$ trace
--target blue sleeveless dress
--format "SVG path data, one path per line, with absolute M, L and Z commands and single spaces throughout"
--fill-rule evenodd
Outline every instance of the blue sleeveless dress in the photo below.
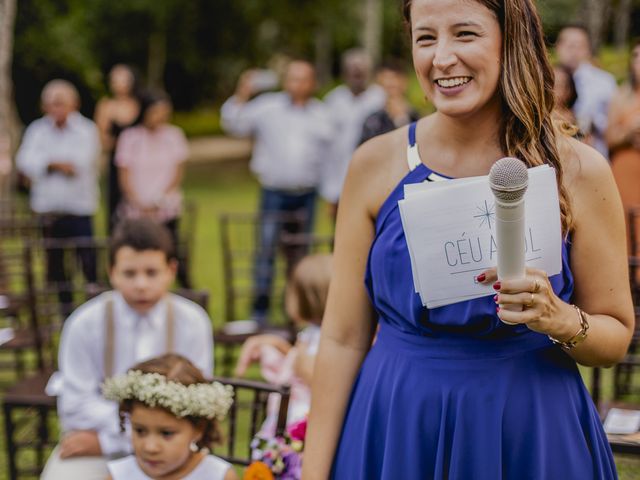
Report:
M 414 290 L 409 257 L 397 203 L 403 196 L 403 185 L 428 180 L 436 174 L 419 161 L 383 203 L 377 218 L 375 239 L 370 250 L 365 283 L 379 318 L 379 332 L 374 345 L 367 355 L 354 385 L 334 460 L 332 478 L 341 480 L 414 479 L 532 480 L 615 479 L 617 475 L 611 451 L 594 405 L 584 385 L 574 360 L 542 334 L 531 331 L 525 326 L 509 326 L 498 320 L 493 295 L 427 310 Z M 550 278 L 555 293 L 565 301 L 570 301 L 573 291 L 573 279 L 569 266 L 569 245 L 563 244 L 563 272 Z M 410 130 L 410 144 L 415 144 L 415 124 Z

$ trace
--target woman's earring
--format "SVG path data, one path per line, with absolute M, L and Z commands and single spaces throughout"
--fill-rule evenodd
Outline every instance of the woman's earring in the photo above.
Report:
M 196 442 L 194 441 L 192 441 L 189 446 L 190 451 L 194 453 L 196 453 L 200 451 L 200 449 Z

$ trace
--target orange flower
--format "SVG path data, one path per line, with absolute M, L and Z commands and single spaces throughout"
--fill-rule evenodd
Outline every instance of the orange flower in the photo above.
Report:
M 265 463 L 257 461 L 259 462 L 253 462 L 249 465 L 245 471 L 243 476 L 243 480 L 274 480 L 274 477 L 269 467 Z

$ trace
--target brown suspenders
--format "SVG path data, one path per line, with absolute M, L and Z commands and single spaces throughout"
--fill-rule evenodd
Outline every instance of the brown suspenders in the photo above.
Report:
M 104 361 L 104 378 L 110 378 L 113 374 L 114 369 L 115 343 L 115 322 L 113 310 L 113 297 L 110 295 L 105 304 L 105 338 Z M 174 350 L 174 342 L 175 328 L 174 330 L 175 318 L 173 304 L 170 297 L 167 298 L 166 337 L 166 352 L 169 353 Z

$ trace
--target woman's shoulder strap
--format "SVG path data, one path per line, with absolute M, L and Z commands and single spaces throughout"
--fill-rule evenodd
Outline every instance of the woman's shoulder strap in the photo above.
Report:
M 416 132 L 417 122 L 414 122 L 409 125 L 408 132 L 408 137 L 407 158 L 408 166 L 410 171 L 412 171 L 422 163 L 419 153 L 416 138 Z

